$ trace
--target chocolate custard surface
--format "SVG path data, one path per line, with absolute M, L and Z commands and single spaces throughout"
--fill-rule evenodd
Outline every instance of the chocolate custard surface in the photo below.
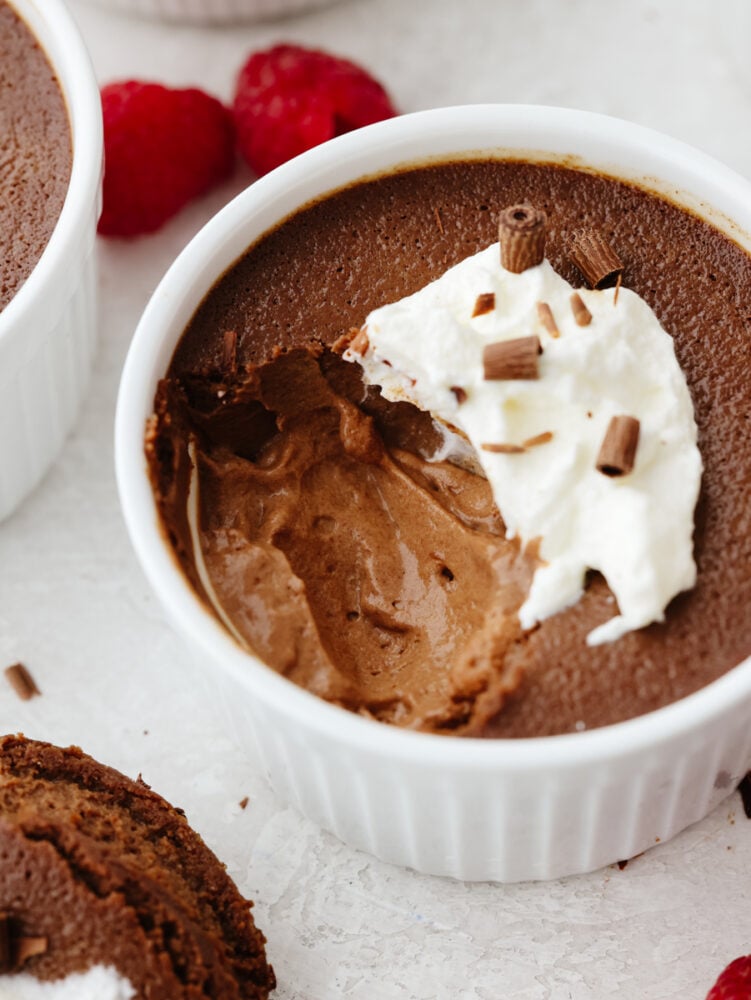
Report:
M 72 159 L 71 133 L 65 104 L 55 75 L 42 49 L 25 24 L 8 5 L 0 0 L 0 310 L 5 307 L 34 268 L 47 244 L 61 212 L 70 179 Z
M 657 196 L 610 178 L 557 166 L 497 161 L 467 161 L 412 170 L 351 187 L 302 211 L 261 240 L 210 292 L 181 341 L 157 400 L 158 417 L 147 448 L 165 525 L 188 576 L 200 591 L 185 515 L 189 464 L 186 441 L 192 440 L 200 471 L 201 546 L 217 596 L 244 639 L 273 667 L 323 697 L 376 718 L 424 730 L 478 736 L 540 736 L 602 726 L 660 707 L 705 686 L 751 653 L 751 623 L 746 612 L 751 598 L 748 423 L 751 400 L 751 261 L 743 250 L 699 219 Z M 530 201 L 548 214 L 547 257 L 576 288 L 583 280 L 565 253 L 569 240 L 583 226 L 600 228 L 624 260 L 623 283 L 645 298 L 672 337 L 692 395 L 705 471 L 695 521 L 696 587 L 670 603 L 665 621 L 595 648 L 586 646 L 586 634 L 617 612 L 614 600 L 601 576 L 592 573 L 581 601 L 523 634 L 515 617 L 535 568 L 535 555 L 508 541 L 484 479 L 420 457 L 429 428 L 417 413 L 399 413 L 358 384 L 328 348 L 376 307 L 414 292 L 460 260 L 495 241 L 498 210 L 521 201 Z

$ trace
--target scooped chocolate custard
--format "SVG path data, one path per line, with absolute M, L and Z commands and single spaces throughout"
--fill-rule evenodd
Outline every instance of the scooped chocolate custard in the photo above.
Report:
M 5 307 L 33 270 L 47 244 L 61 212 L 70 179 L 72 159 L 71 132 L 64 100 L 54 72 L 39 44 L 25 24 L 9 6 L 0 0 L 0 311 Z
M 569 732 L 614 723 L 666 705 L 710 683 L 751 653 L 751 518 L 747 496 L 751 473 L 748 422 L 751 405 L 751 261 L 744 251 L 705 222 L 656 195 L 604 176 L 550 164 L 471 160 L 408 170 L 352 186 L 298 212 L 260 240 L 214 287 L 191 320 L 159 388 L 145 446 L 164 527 L 186 576 L 238 641 L 290 680 L 352 711 L 413 729 L 466 736 L 527 737 Z M 390 402 L 341 356 L 341 346 L 375 308 L 410 295 L 496 240 L 499 210 L 523 201 L 547 214 L 545 253 L 554 270 L 576 288 L 585 283 L 569 254 L 571 238 L 586 225 L 603 234 L 623 262 L 622 285 L 643 297 L 671 338 L 691 395 L 704 471 L 694 522 L 695 585 L 670 601 L 663 620 L 594 646 L 586 642 L 593 629 L 618 611 L 604 576 L 590 572 L 580 600 L 526 629 L 518 618 L 540 559 L 535 547 L 509 537 L 487 480 L 470 464 L 433 460 L 441 437 L 431 416 L 408 402 Z

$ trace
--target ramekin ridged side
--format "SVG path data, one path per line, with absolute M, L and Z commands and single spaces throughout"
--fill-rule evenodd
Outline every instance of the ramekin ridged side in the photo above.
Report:
M 174 22 L 198 24 L 225 24 L 246 21 L 264 20 L 297 14 L 333 3 L 336 0 L 93 0 L 98 4 L 123 13 Z
M 584 872 L 636 856 L 704 817 L 731 792 L 751 763 L 751 692 L 699 732 L 689 728 L 657 745 L 653 740 L 619 753 L 601 756 L 594 739 L 587 754 L 588 733 L 523 742 L 515 766 L 488 766 L 473 746 L 469 755 L 440 753 L 413 759 L 408 739 L 423 740 L 422 734 L 408 734 L 401 756 L 385 755 L 376 748 L 353 747 L 346 735 L 335 732 L 312 738 L 308 730 L 290 732 L 285 714 L 246 698 L 236 684 L 226 684 L 223 699 L 234 736 L 265 775 L 279 796 L 348 844 L 391 863 L 427 873 L 463 879 L 507 882 L 548 879 Z M 583 752 L 560 765 L 555 758 L 573 745 Z M 656 712 L 647 721 L 659 734 L 662 713 Z M 525 766 L 525 756 L 537 766 Z M 426 737 L 433 741 L 451 737 Z
M 587 871 L 635 855 L 700 819 L 730 792 L 751 765 L 751 658 L 700 691 L 658 711 L 612 726 L 571 735 L 523 740 L 462 739 L 409 732 L 348 713 L 300 689 L 240 649 L 193 592 L 179 568 L 161 529 L 144 457 L 144 426 L 152 411 L 155 388 L 192 313 L 218 277 L 260 236 L 305 203 L 351 182 L 396 167 L 465 155 L 522 158 L 575 165 L 630 180 L 667 195 L 721 228 L 748 249 L 751 243 L 751 184 L 707 156 L 653 131 L 600 115 L 534 106 L 480 106 L 442 109 L 397 118 L 337 139 L 284 165 L 243 192 L 199 233 L 166 274 L 141 319 L 123 371 L 116 421 L 116 463 L 122 508 L 137 556 L 170 617 L 225 692 L 228 717 L 238 737 L 281 797 L 348 843 L 395 864 L 462 879 L 512 881 L 553 878 Z
M 55 71 L 66 103 L 72 135 L 73 157 L 69 187 L 59 219 L 34 270 L 0 315 L 0 520 L 10 514 L 41 480 L 60 450 L 75 421 L 89 381 L 96 340 L 96 278 L 95 235 L 100 210 L 103 145 L 100 97 L 90 60 L 78 30 L 61 0 L 8 0 L 39 41 Z

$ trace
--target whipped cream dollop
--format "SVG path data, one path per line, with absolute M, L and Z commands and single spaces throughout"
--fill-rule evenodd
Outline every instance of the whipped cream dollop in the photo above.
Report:
M 619 613 L 588 634 L 589 645 L 615 640 L 627 632 L 661 620 L 670 598 L 694 585 L 693 516 L 703 471 L 691 398 L 670 337 L 646 302 L 628 288 L 577 291 L 592 318 L 586 327 L 576 323 L 570 298 L 575 290 L 545 261 L 518 274 L 502 268 L 498 243 L 456 265 L 415 294 L 370 312 L 363 329 L 368 343 L 359 337 L 344 353 L 345 359 L 361 364 L 366 382 L 380 386 L 387 400 L 406 400 L 429 412 L 444 426 L 446 447 L 431 458 L 479 463 L 490 484 L 509 538 L 518 538 L 523 547 L 535 542 L 539 563 L 519 617 L 524 630 L 576 602 L 582 594 L 587 570 L 601 571 L 617 601 Z M 539 378 L 491 380 L 484 378 L 483 349 L 489 344 L 531 336 L 540 337 Z M 639 438 L 634 467 L 627 475 L 611 477 L 596 470 L 596 460 L 612 417 L 626 414 L 639 420 Z M 552 334 L 540 318 L 538 303 L 548 304 L 557 328 Z M 480 295 L 486 310 L 474 316 Z
M 120 976 L 114 968 L 102 966 L 94 966 L 85 972 L 73 974 L 58 980 L 43 982 L 26 973 L 0 977 L 0 1000 L 131 1000 L 135 995 L 135 990 L 129 981 Z

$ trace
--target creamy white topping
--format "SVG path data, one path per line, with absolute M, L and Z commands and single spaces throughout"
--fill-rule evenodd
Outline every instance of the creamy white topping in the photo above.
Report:
M 94 966 L 84 973 L 72 974 L 62 979 L 49 982 L 42 982 L 26 973 L 0 977 L 0 1000 L 131 1000 L 135 995 L 135 990 L 130 983 L 110 967 Z
M 587 569 L 600 570 L 617 600 L 619 614 L 589 633 L 589 645 L 612 640 L 662 618 L 672 596 L 694 585 L 693 517 L 702 471 L 691 398 L 670 338 L 646 303 L 631 290 L 578 290 L 593 319 L 587 327 L 576 324 L 570 302 L 574 289 L 545 262 L 516 275 L 502 268 L 497 243 L 457 265 L 412 296 L 372 311 L 365 324 L 369 344 L 364 356 L 350 348 L 343 356 L 362 365 L 366 382 L 380 386 L 386 399 L 409 401 L 465 434 L 490 484 L 510 538 L 519 537 L 522 546 L 539 539 L 540 564 L 519 617 L 525 630 L 580 599 Z M 486 344 L 537 335 L 543 348 L 537 380 L 485 380 L 482 356 Z M 629 414 L 641 422 L 634 470 L 614 479 L 596 471 L 596 458 L 612 416 Z M 547 433 L 553 436 L 518 453 L 500 454 L 483 449 L 483 444 L 521 446 Z M 550 305 L 560 336 L 552 337 L 540 321 L 537 306 L 541 301 Z M 449 432 L 446 447 L 434 459 L 454 457 L 466 464 L 467 448 L 451 454 L 460 438 Z M 495 293 L 495 307 L 484 315 L 472 316 L 479 295 Z

